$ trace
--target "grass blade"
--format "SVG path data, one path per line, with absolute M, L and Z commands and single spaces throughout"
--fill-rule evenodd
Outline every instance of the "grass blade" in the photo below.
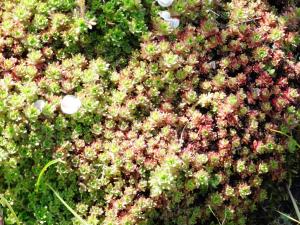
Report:
M 295 199 L 294 198 L 291 192 L 289 187 L 287 185 L 286 189 L 287 188 L 289 196 L 291 200 L 295 210 L 297 216 L 299 221 L 300 221 L 300 214 L 298 206 Z
M 298 224 L 300 224 L 300 221 L 298 221 L 290 216 L 286 214 L 276 210 L 278 213 L 285 217 Z
M 2 205 L 7 207 L 11 212 L 15 218 L 18 225 L 21 225 L 21 223 L 20 223 L 18 218 L 15 212 L 10 204 L 5 197 L 1 194 L 0 195 L 0 202 Z
M 219 225 L 223 225 L 222 224 L 212 209 L 210 205 L 208 205 L 209 209 L 213 215 L 217 220 L 219 224 Z
M 38 177 L 37 181 L 35 185 L 36 187 L 36 191 L 38 192 L 41 181 L 42 178 L 48 167 L 50 167 L 50 166 L 55 164 L 59 162 L 63 162 L 62 163 L 64 162 L 60 159 L 56 159 L 54 160 L 53 160 L 47 163 L 42 169 Z
M 69 205 L 64 201 L 58 193 L 59 192 L 57 192 L 48 184 L 46 184 L 53 192 L 55 195 L 68 210 L 82 223 L 80 224 L 89 225 L 86 221 L 81 218 Z
M 291 136 L 281 131 L 272 129 L 268 129 L 274 132 L 285 136 L 290 138 Z
M 2 206 L 0 205 L 0 225 L 4 225 L 4 219 Z M 1 202 L 0 200 L 0 204 L 2 204 Z
M 282 135 L 287 137 L 291 139 L 295 142 L 295 146 L 299 148 L 300 148 L 300 144 L 290 135 L 281 131 L 272 129 L 269 129 L 269 130 Z

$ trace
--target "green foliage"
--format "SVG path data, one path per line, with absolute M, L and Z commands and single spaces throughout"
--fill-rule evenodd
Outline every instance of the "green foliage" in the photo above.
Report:
M 292 135 L 288 134 L 288 133 L 284 127 L 282 131 L 280 131 L 271 129 L 271 131 L 278 133 L 287 137 L 288 139 L 288 150 L 292 153 L 294 153 L 299 147 L 300 149 L 300 144 L 294 139 Z
M 111 0 L 104 3 L 94 0 L 81 1 L 69 0 L 25 1 L 4 1 L 1 3 L 3 12 L 0 19 L 4 22 L 2 30 L 7 33 L 11 32 L 12 36 L 15 40 L 13 52 L 18 51 L 21 53 L 33 51 L 35 49 L 40 49 L 44 51 L 46 47 L 50 47 L 52 51 L 47 57 L 51 59 L 64 58 L 77 53 L 81 53 L 88 54 L 91 59 L 100 56 L 104 57 L 109 61 L 117 64 L 126 62 L 126 57 L 134 49 L 138 47 L 139 39 L 148 30 L 145 18 L 146 10 L 140 1 L 119 1 Z M 9 37 L 8 35 L 4 40 L 4 44 L 10 44 L 6 41 Z

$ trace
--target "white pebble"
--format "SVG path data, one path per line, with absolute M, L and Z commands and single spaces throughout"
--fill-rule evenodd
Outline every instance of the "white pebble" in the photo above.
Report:
M 216 69 L 216 61 L 212 61 L 208 64 L 210 65 L 212 69 Z
M 76 96 L 72 95 L 65 95 L 61 102 L 61 109 L 63 113 L 68 114 L 73 114 L 77 112 L 81 106 L 81 102 Z
M 173 29 L 177 29 L 175 28 L 179 27 L 180 23 L 180 20 L 177 18 L 172 18 L 168 19 L 165 19 L 165 21 L 169 23 L 169 26 Z
M 165 20 L 172 18 L 171 17 L 170 13 L 167 11 L 161 11 L 160 13 L 159 11 L 159 16 Z
M 157 0 L 158 4 L 163 7 L 168 7 L 172 5 L 173 1 L 174 0 Z
M 34 107 L 40 111 L 41 113 L 46 103 L 44 100 L 38 100 L 34 102 Z

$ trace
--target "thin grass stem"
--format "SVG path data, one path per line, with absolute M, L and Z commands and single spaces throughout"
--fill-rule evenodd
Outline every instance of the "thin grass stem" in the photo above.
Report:
M 47 184 L 46 184 L 53 192 L 55 195 L 68 210 L 79 220 L 81 224 L 86 225 L 90 225 L 76 213 L 62 198 L 57 191 L 54 190 L 51 185 Z
M 300 212 L 297 204 L 295 199 L 292 194 L 289 187 L 288 188 L 288 184 L 286 187 L 290 198 L 292 202 L 294 208 L 299 221 L 300 221 Z
M 293 218 L 287 214 L 281 212 L 276 210 L 278 213 L 285 217 L 298 224 L 300 224 L 300 221 L 297 220 Z
M 43 176 L 49 166 L 50 167 L 52 165 L 57 164 L 55 163 L 62 162 L 62 163 L 64 162 L 60 159 L 57 159 L 53 160 L 49 162 L 44 166 L 39 174 L 37 181 L 35 185 L 37 193 L 39 191 L 39 187 Z
M 7 207 L 11 212 L 15 218 L 16 219 L 16 223 L 19 225 L 21 225 L 21 224 L 15 212 L 10 204 L 5 197 L 1 194 L 0 195 L 0 202 L 2 205 Z

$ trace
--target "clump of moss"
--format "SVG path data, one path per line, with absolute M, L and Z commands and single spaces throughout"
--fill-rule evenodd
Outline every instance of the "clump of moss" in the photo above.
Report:
M 278 18 L 262 3 L 249 3 L 238 1 L 249 9 L 238 14 L 245 22 L 237 24 L 235 1 L 227 5 L 230 9 L 229 22 L 226 28 L 220 29 L 216 20 L 202 20 L 199 27 L 189 26 L 179 34 L 175 40 L 150 35 L 142 44 L 141 53 L 135 55 L 126 68 L 112 77 L 116 86 L 108 112 L 110 120 L 115 122 L 113 127 L 104 125 L 103 137 L 108 137 L 108 149 L 118 145 L 110 157 L 109 165 L 120 162 L 120 168 L 114 176 L 114 181 L 123 183 L 126 176 L 125 186 L 135 188 L 136 198 L 125 204 L 123 199 L 127 194 L 117 185 L 104 189 L 111 193 L 111 188 L 117 188 L 119 194 L 109 195 L 111 204 L 104 217 L 104 224 L 115 223 L 150 224 L 156 222 L 163 224 L 205 224 L 213 219 L 212 210 L 221 221 L 226 218 L 226 224 L 245 224 L 247 220 L 245 215 L 253 210 L 268 197 L 268 190 L 264 188 L 264 183 L 282 181 L 286 175 L 285 158 L 288 152 L 288 141 L 273 130 L 292 129 L 299 121 L 299 61 L 292 52 L 299 34 L 286 28 L 287 24 L 282 17 Z M 149 203 L 148 208 L 140 208 L 138 200 Z M 254 11 L 259 19 L 251 19 Z M 108 155 L 104 149 L 103 155 Z
M 122 63 L 134 48 L 138 47 L 139 38 L 147 31 L 147 25 L 145 19 L 145 15 L 146 11 L 140 1 L 108 1 L 104 2 L 92 0 L 87 1 L 83 0 L 69 0 L 65 1 L 59 0 L 49 0 L 45 1 L 33 0 L 23 0 L 19 1 L 1 1 L 1 26 L 2 48 L 14 55 L 22 55 L 35 50 L 39 50 L 45 52 L 49 58 L 58 59 L 65 58 L 78 53 L 86 54 L 91 58 L 101 56 L 112 62 L 113 60 L 116 64 Z

